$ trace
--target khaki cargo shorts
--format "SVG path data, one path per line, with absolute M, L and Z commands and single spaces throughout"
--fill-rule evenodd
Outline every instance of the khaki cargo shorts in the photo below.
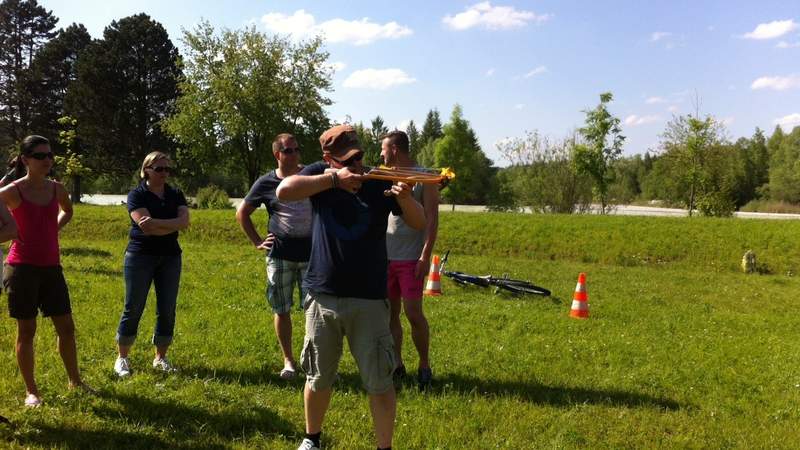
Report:
M 301 365 L 306 374 L 307 382 L 314 391 L 331 387 L 335 379 L 343 348 L 343 337 L 347 337 L 350 350 L 358 366 L 363 385 L 368 394 L 381 394 L 394 387 L 392 377 L 396 362 L 394 344 L 389 325 L 390 312 L 388 300 L 384 299 L 377 300 L 348 297 L 339 297 L 309 292 L 304 301 L 306 323 L 306 331 L 301 358 Z

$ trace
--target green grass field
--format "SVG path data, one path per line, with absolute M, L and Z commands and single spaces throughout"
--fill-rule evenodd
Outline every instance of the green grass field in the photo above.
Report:
M 439 251 L 451 249 L 449 269 L 481 274 L 508 274 L 551 288 L 554 298 L 513 298 L 477 288 L 463 288 L 443 280 L 444 296 L 425 301 L 432 332 L 432 360 L 436 380 L 433 390 L 422 395 L 411 384 L 399 394 L 395 449 L 583 448 L 798 448 L 800 409 L 800 319 L 798 315 L 800 224 L 795 221 L 445 213 L 441 218 Z M 149 303 L 132 357 L 134 377 L 119 382 L 113 374 L 114 336 L 123 301 L 122 258 L 127 239 L 127 220 L 124 208 L 80 206 L 62 237 L 63 264 L 72 295 L 81 364 L 85 379 L 100 392 L 96 398 L 66 391 L 66 377 L 56 351 L 52 325 L 41 321 L 37 338 L 37 376 L 46 404 L 36 411 L 22 408 L 24 389 L 13 355 L 15 327 L 4 302 L 0 331 L 0 413 L 12 420 L 15 426 L 0 425 L 0 446 L 15 448 L 119 449 L 124 448 L 295 448 L 303 433 L 302 381 L 285 382 L 276 377 L 282 363 L 264 297 L 264 256 L 250 247 L 229 211 L 193 211 L 192 228 L 182 236 L 184 266 L 175 341 L 170 356 L 181 372 L 164 377 L 148 370 L 152 355 L 149 339 L 155 316 Z M 352 358 L 346 353 L 324 431 L 325 448 L 374 449 L 368 406 Z M 567 317 L 578 272 L 587 272 L 591 319 L 581 321 Z M 745 250 L 755 250 L 763 275 L 743 275 L 737 268 Z M 302 342 L 302 312 L 294 312 L 296 354 Z M 403 354 L 412 370 L 417 358 L 409 340 Z M 258 226 L 263 228 L 264 213 L 258 212 Z

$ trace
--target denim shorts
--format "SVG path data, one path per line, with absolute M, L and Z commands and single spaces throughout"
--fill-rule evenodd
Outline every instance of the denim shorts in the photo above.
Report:
M 325 294 L 309 293 L 304 302 L 306 322 L 306 332 L 301 358 L 301 364 L 306 374 L 307 382 L 314 391 L 331 387 L 335 379 L 343 347 L 343 338 L 347 337 L 350 350 L 357 364 L 364 388 L 370 394 L 381 394 L 394 387 L 392 376 L 396 362 L 394 343 L 389 326 L 389 302 L 384 299 L 367 299 L 347 297 L 337 297 Z

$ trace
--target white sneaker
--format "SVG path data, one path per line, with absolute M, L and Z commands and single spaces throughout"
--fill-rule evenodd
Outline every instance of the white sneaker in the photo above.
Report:
M 176 368 L 170 363 L 166 357 L 162 358 L 156 357 L 153 361 L 153 368 L 156 370 L 168 373 L 175 372 Z
M 115 362 L 114 366 L 114 370 L 117 375 L 121 378 L 126 377 L 131 375 L 130 364 L 128 358 L 118 357 Z
M 300 445 L 297 450 L 320 450 L 320 447 L 315 446 L 313 442 L 309 439 L 305 438 Z

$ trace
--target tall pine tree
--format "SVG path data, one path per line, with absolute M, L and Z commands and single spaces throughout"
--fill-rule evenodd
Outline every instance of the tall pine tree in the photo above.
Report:
M 70 86 L 77 76 L 75 67 L 80 53 L 91 43 L 91 37 L 83 25 L 73 24 L 65 29 L 60 30 L 57 36 L 45 44 L 36 55 L 30 69 L 31 78 L 30 87 L 32 95 L 31 127 L 34 132 L 51 138 L 51 144 L 57 152 L 61 154 L 62 146 L 56 138 L 59 133 L 58 119 L 66 115 L 64 108 L 64 101 Z
M 103 39 L 91 43 L 83 52 L 76 65 L 77 78 L 67 94 L 66 110 L 77 122 L 77 134 L 82 137 L 91 154 L 86 160 L 89 167 L 103 173 L 113 172 L 130 176 L 135 172 L 145 155 L 154 150 L 170 152 L 173 148 L 173 142 L 162 130 L 161 121 L 172 112 L 178 93 L 177 84 L 181 74 L 178 64 L 179 54 L 163 26 L 145 14 L 136 14 L 113 22 L 104 30 Z
M 0 144 L 8 144 L 17 142 L 32 132 L 31 125 L 32 97 L 29 83 L 31 79 L 29 69 L 38 50 L 56 34 L 53 30 L 59 20 L 51 12 L 40 6 L 36 0 L 4 0 L 0 5 L 0 69 Z

